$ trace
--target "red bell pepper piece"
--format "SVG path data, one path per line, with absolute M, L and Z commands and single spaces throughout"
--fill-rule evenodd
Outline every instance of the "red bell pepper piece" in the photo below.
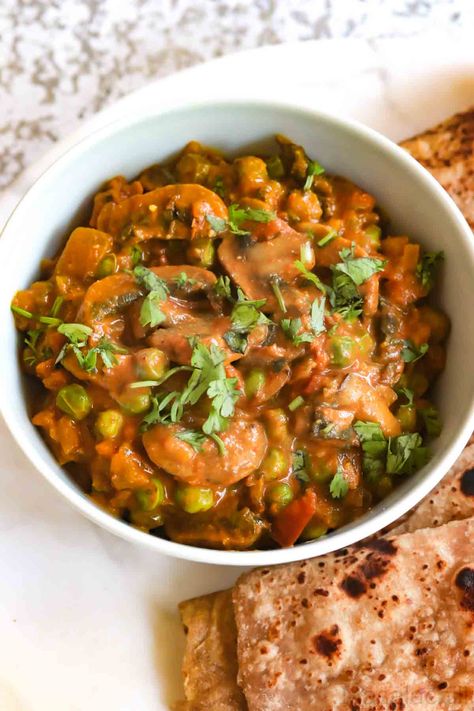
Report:
M 308 488 L 305 493 L 299 498 L 294 500 L 277 514 L 272 526 L 272 537 L 283 547 L 288 547 L 294 544 L 301 534 L 304 529 L 316 512 L 316 505 L 317 501 L 315 492 Z

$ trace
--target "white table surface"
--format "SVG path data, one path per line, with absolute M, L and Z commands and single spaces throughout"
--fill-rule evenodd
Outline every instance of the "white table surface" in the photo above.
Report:
M 0 434 L 2 496 L 0 500 L 0 558 L 2 565 L 0 592 L 0 711 L 161 711 L 180 695 L 179 668 L 183 641 L 176 612 L 176 601 L 226 586 L 234 580 L 239 571 L 177 561 L 144 551 L 99 529 L 70 508 L 29 465 L 1 423 Z M 471 38 L 434 33 L 424 37 L 378 41 L 347 40 L 282 46 L 225 58 L 209 66 L 199 66 L 145 87 L 94 118 L 72 138 L 62 142 L 38 163 L 29 167 L 4 195 L 0 207 L 0 223 L 36 175 L 77 137 L 128 111 L 138 111 L 147 106 L 164 106 L 202 95 L 223 97 L 241 92 L 245 76 L 245 95 L 294 95 L 297 101 L 360 119 L 397 140 L 474 103 L 474 57 Z M 267 77 L 263 88 L 260 76 Z

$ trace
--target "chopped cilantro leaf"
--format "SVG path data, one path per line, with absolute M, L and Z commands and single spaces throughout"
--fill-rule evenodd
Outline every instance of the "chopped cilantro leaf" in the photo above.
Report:
M 234 300 L 232 295 L 230 278 L 227 276 L 219 276 L 216 282 L 213 286 L 213 290 L 217 295 L 227 299 L 230 301 Z
M 238 235 L 248 234 L 249 230 L 241 229 L 242 224 L 247 221 L 251 221 L 263 223 L 267 223 L 276 219 L 276 214 L 275 212 L 257 208 L 245 207 L 241 207 L 237 204 L 231 204 L 228 209 L 228 225 L 231 232 Z
M 353 426 L 361 442 L 372 441 L 384 441 L 385 437 L 379 424 L 372 422 L 356 421 Z
M 248 342 L 247 336 L 243 333 L 239 333 L 238 331 L 229 330 L 223 334 L 223 338 L 231 350 L 235 353 L 239 353 L 244 354 L 247 348 Z
M 385 265 L 385 260 L 367 257 L 357 258 L 354 257 L 354 247 L 341 250 L 340 256 L 343 261 L 331 267 L 333 272 L 338 272 L 346 274 L 355 283 L 358 287 L 378 272 L 382 271 Z
M 185 271 L 181 271 L 173 280 L 176 284 L 178 288 L 182 288 L 186 286 L 187 285 L 192 286 L 190 285 L 196 284 L 196 280 L 189 277 Z
M 273 275 L 270 280 L 270 283 L 276 299 L 279 307 L 282 312 L 286 313 L 287 309 L 280 287 L 280 279 L 277 275 Z
M 420 409 L 419 412 L 422 418 L 423 422 L 426 432 L 429 437 L 437 437 L 441 432 L 442 426 L 438 410 L 435 406 L 431 405 Z
M 429 345 L 426 343 L 421 344 L 418 348 L 411 340 L 403 340 L 403 348 L 401 354 L 404 362 L 409 363 L 415 362 L 423 357 L 429 349 Z
M 222 198 L 226 197 L 225 196 L 225 188 L 224 184 L 223 179 L 221 176 L 217 176 L 214 185 L 213 189 L 215 193 L 219 195 Z
M 408 388 L 401 388 L 396 390 L 396 391 L 399 396 L 402 395 L 407 399 L 407 405 L 411 406 L 413 404 L 414 396 L 414 391 Z
M 140 264 L 143 258 L 143 255 L 141 250 L 137 245 L 133 245 L 131 249 L 131 257 L 132 265 L 135 267 Z
M 289 403 L 288 408 L 291 412 L 293 412 L 304 404 L 304 399 L 302 396 L 298 396 L 295 398 Z
M 334 476 L 331 481 L 329 488 L 331 496 L 335 499 L 339 499 L 344 498 L 347 494 L 349 490 L 349 485 L 345 477 L 343 469 L 339 466 Z
M 410 474 L 427 462 L 429 457 L 427 449 L 422 446 L 422 439 L 419 433 L 410 433 L 408 434 L 403 434 L 397 437 L 389 439 L 388 443 L 386 465 L 386 470 L 388 474 Z
M 306 175 L 306 179 L 304 185 L 304 190 L 307 191 L 311 189 L 315 175 L 319 175 L 324 174 L 325 170 L 317 161 L 309 160 Z
M 93 333 L 93 329 L 81 323 L 63 323 L 58 327 L 57 331 L 68 339 L 72 343 L 79 346 L 85 345 L 89 336 Z
M 29 319 L 35 318 L 33 314 L 29 311 L 13 304 L 12 303 L 11 308 L 11 309 L 14 313 L 23 317 Z
M 338 234 L 336 230 L 332 228 L 331 228 L 328 233 L 317 242 L 317 246 L 322 247 L 326 246 L 328 244 L 334 239 L 338 236 Z
M 426 252 L 422 257 L 416 268 L 416 273 L 421 282 L 422 286 L 428 291 L 432 288 L 436 272 L 444 258 L 444 254 L 441 250 L 440 252 Z
M 207 438 L 206 435 L 201 432 L 194 430 L 185 430 L 176 434 L 176 437 L 190 445 L 197 452 L 202 451 L 203 445 Z
M 286 337 L 290 340 L 297 346 L 307 342 L 312 342 L 314 339 L 314 334 L 305 331 L 301 332 L 302 326 L 302 320 L 299 318 L 295 318 L 291 319 L 282 319 L 280 323 L 282 329 Z
M 306 268 L 302 261 L 298 260 L 294 262 L 294 266 L 300 271 L 303 277 L 312 283 L 320 290 L 324 293 L 328 292 L 328 287 L 320 280 L 318 276 Z
M 294 451 L 292 459 L 292 469 L 293 473 L 297 479 L 303 483 L 308 483 L 310 479 L 307 469 L 308 469 L 306 452 L 300 449 L 295 451 Z
M 163 322 L 166 317 L 160 307 L 163 302 L 166 301 L 169 291 L 166 281 L 157 276 L 153 271 L 143 266 L 139 265 L 133 269 L 133 274 L 137 283 L 149 292 L 142 303 L 139 319 L 143 327 L 149 326 L 153 328 Z

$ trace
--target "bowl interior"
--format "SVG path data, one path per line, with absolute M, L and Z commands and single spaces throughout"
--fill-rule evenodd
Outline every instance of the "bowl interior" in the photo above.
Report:
M 474 370 L 469 364 L 469 354 L 474 352 L 474 329 L 468 324 L 474 305 L 474 253 L 469 228 L 436 182 L 410 158 L 388 141 L 368 129 L 309 111 L 288 106 L 262 103 L 225 103 L 187 107 L 133 121 L 120 121 L 90 136 L 68 152 L 43 175 L 24 198 L 6 226 L 0 245 L 0 270 L 2 283 L 0 309 L 3 326 L 0 353 L 3 370 L 1 385 L 1 405 L 7 424 L 32 461 L 54 485 L 87 515 L 118 534 L 175 555 L 209 562 L 238 564 L 273 563 L 314 555 L 338 548 L 372 533 L 406 511 L 434 486 L 458 455 L 473 426 Z M 107 178 L 121 173 L 130 179 L 146 166 L 169 157 L 192 138 L 218 148 L 229 154 L 272 151 L 274 133 L 284 133 L 300 144 L 330 172 L 346 176 L 373 194 L 391 219 L 392 234 L 407 234 L 430 250 L 443 250 L 446 256 L 438 301 L 451 318 L 452 327 L 446 368 L 437 386 L 436 399 L 444 424 L 442 435 L 433 445 L 433 458 L 425 468 L 403 483 L 392 495 L 361 519 L 321 540 L 282 551 L 238 553 L 197 549 L 156 539 L 137 531 L 99 510 L 81 493 L 55 461 L 36 430 L 29 421 L 17 358 L 18 342 L 9 307 L 14 292 L 38 276 L 39 259 L 55 254 L 68 232 L 90 208 L 92 195 Z

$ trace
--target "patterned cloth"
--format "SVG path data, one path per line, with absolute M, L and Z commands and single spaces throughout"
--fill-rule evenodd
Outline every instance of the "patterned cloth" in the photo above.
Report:
M 474 3 L 470 0 L 238 0 L 54 0 L 0 0 L 0 188 L 9 185 L 29 163 L 44 153 L 52 142 L 74 129 L 80 120 L 150 80 L 206 60 L 236 51 L 289 41 L 338 37 L 369 38 L 412 35 L 441 27 L 464 28 L 474 26 Z

